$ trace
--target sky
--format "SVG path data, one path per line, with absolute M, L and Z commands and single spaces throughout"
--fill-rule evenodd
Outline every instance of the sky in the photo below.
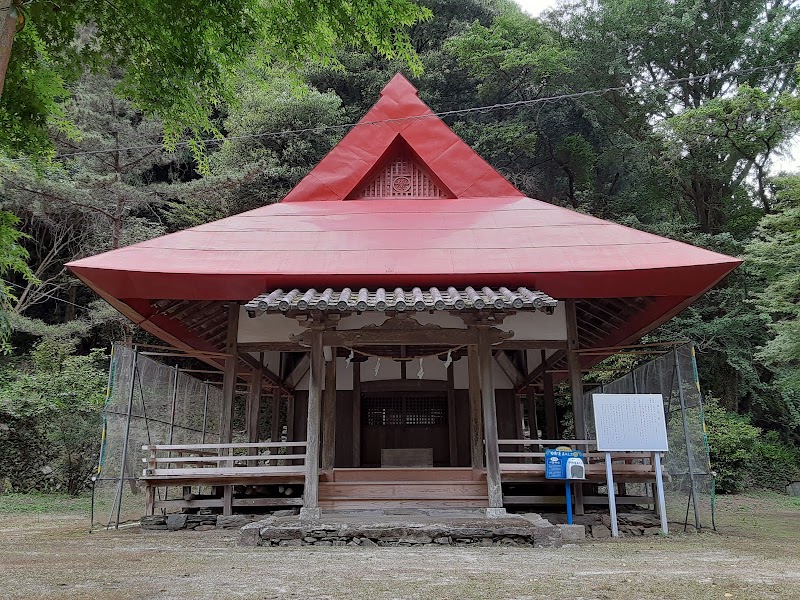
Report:
M 537 15 L 544 10 L 553 6 L 556 4 L 556 0 L 514 0 L 526 12 L 533 15 Z
M 790 147 L 783 154 L 783 156 L 774 156 L 771 172 L 776 174 L 782 171 L 796 171 L 800 170 L 800 136 L 796 136 Z M 535 16 L 543 11 L 556 5 L 557 0 L 513 0 L 526 12 Z

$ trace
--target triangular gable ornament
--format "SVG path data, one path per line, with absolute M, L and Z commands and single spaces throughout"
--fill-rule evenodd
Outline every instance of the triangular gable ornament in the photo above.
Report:
M 484 197 L 524 197 L 521 193 L 462 140 L 419 99 L 417 89 L 399 72 L 383 89 L 379 100 L 358 123 L 284 199 L 284 202 L 384 198 L 400 199 Z

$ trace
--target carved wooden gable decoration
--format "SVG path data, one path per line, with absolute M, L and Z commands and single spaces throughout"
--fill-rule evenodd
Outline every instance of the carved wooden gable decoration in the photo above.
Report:
M 412 156 L 406 151 L 401 149 L 395 153 L 393 157 L 383 163 L 379 171 L 348 199 L 356 199 L 405 198 L 428 199 L 445 198 L 450 197 L 431 178 Z

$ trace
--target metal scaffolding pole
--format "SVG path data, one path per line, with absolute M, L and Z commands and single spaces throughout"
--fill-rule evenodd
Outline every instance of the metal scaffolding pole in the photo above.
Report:
M 119 522 L 121 513 L 122 495 L 125 473 L 132 415 L 132 409 L 134 392 L 135 380 L 139 353 L 138 348 L 134 348 L 130 378 L 130 382 L 128 388 L 128 403 L 126 423 L 125 437 L 123 441 L 123 445 L 121 459 L 120 473 L 118 482 L 116 498 L 116 516 L 115 529 L 119 529 Z

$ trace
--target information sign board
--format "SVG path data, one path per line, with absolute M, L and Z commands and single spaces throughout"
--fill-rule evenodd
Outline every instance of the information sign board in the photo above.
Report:
M 666 424 L 662 394 L 593 394 L 595 426 L 598 451 L 664 452 L 668 450 Z
M 567 463 L 569 458 L 579 458 L 583 459 L 583 453 L 578 450 L 563 450 L 545 449 L 545 477 L 548 479 L 567 479 Z

